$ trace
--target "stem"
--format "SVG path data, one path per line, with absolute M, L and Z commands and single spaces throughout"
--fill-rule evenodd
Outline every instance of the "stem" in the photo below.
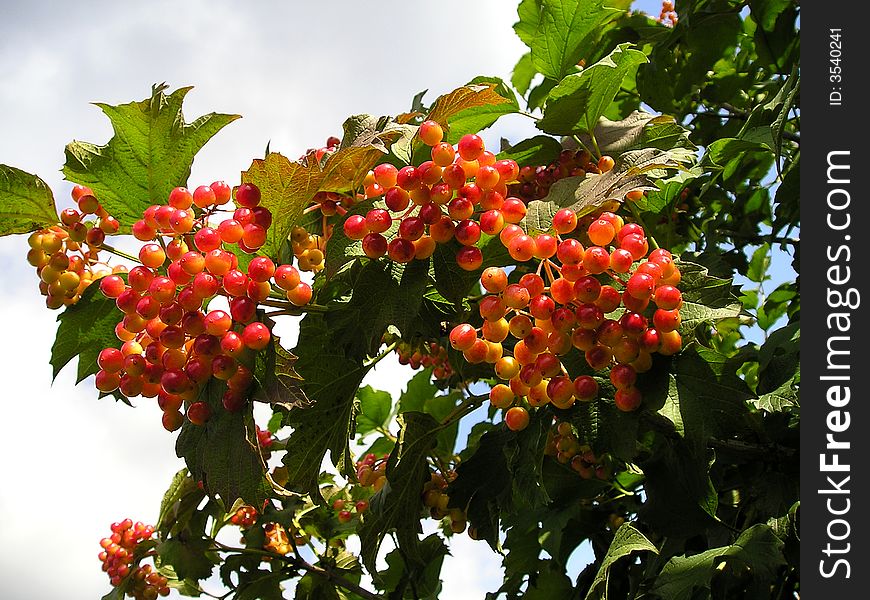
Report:
M 651 232 L 633 202 L 626 202 L 632 214 L 637 221 L 643 228 L 646 233 L 648 239 L 653 250 L 659 249 L 659 246 Z
M 363 365 L 367 367 L 372 367 L 382 360 L 392 352 L 396 347 L 398 342 L 394 342 L 378 355 Z
M 441 426 L 444 427 L 448 426 L 456 420 L 458 420 L 470 413 L 488 399 L 488 395 L 481 395 L 479 396 L 469 396 L 441 421 Z
M 133 256 L 104 243 L 99 248 L 108 252 L 137 263 L 142 264 L 138 257 Z
M 583 142 L 578 135 L 573 135 L 572 137 L 579 145 L 579 146 L 591 156 L 595 154 L 583 143 Z

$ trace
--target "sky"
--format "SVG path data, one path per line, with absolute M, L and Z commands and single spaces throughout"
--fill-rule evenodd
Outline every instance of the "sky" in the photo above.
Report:
M 267 147 L 293 157 L 341 132 L 341 122 L 352 113 L 395 114 L 409 110 L 412 96 L 427 88 L 429 101 L 479 75 L 508 76 L 525 48 L 510 28 L 517 19 L 513 3 L 496 0 L 421 2 L 379 1 L 283 2 L 208 0 L 131 2 L 101 1 L 56 2 L 0 1 L 0 162 L 39 175 L 51 186 L 60 209 L 70 206 L 70 183 L 62 180 L 63 146 L 74 139 L 104 144 L 112 135 L 108 121 L 91 102 L 118 104 L 148 98 L 153 83 L 167 82 L 171 89 L 193 85 L 184 106 L 187 121 L 209 112 L 243 114 L 203 148 L 193 165 L 190 188 L 220 179 L 237 185 L 240 173 Z M 128 518 L 154 523 L 165 487 L 183 463 L 174 453 L 175 435 L 164 432 L 154 401 L 139 401 L 135 409 L 98 398 L 90 379 L 74 387 L 74 368 L 66 368 L 52 384 L 49 360 L 57 313 L 45 309 L 34 270 L 25 262 L 25 236 L 0 237 L 0 305 L 4 315 L 5 343 L 0 344 L 0 363 L 4 377 L 4 418 L 0 420 L 0 571 L 6 600 L 97 599 L 111 589 L 97 559 L 99 539 L 107 535 L 110 522 Z M 482 544 L 457 535 L 445 565 L 444 598 L 473 599 L 497 588 L 501 581 L 500 558 Z M 411 373 L 392 360 L 381 363 L 366 382 L 398 395 Z M 506 119 L 484 137 L 492 146 L 500 136 L 516 141 L 532 132 L 528 120 Z M 640 5 L 652 13 L 659 3 L 645 2 Z M 292 341 L 292 326 L 285 326 L 286 341 Z

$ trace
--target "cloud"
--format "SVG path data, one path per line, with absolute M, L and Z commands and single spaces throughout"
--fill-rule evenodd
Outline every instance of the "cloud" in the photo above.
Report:
M 63 146 L 74 139 L 103 143 L 112 135 L 108 122 L 92 102 L 122 103 L 147 97 L 153 83 L 165 81 L 174 87 L 195 85 L 185 105 L 187 121 L 211 111 L 244 114 L 207 145 L 194 164 L 191 185 L 225 179 L 231 182 L 270 144 L 292 157 L 340 132 L 342 120 L 353 113 L 394 114 L 408 109 L 414 93 L 429 88 L 429 101 L 480 74 L 507 76 L 523 49 L 510 28 L 516 16 L 511 5 L 495 0 L 470 3 L 451 0 L 432 5 L 404 2 L 238 2 L 165 0 L 146 3 L 21 1 L 5 7 L 0 32 L 0 161 L 40 175 L 52 188 L 61 208 L 69 205 L 70 183 L 62 181 Z M 52 386 L 48 358 L 55 331 L 55 313 L 45 310 L 33 269 L 25 263 L 26 238 L 17 236 L 0 240 L 0 254 L 5 282 L 0 289 L 5 325 L 0 357 L 4 373 L 4 417 L 0 422 L 0 453 L 4 478 L 0 491 L 0 571 L 5 577 L 4 597 L 11 600 L 94 599 L 109 590 L 97 559 L 98 543 L 111 522 L 124 518 L 154 522 L 165 487 L 181 463 L 174 455 L 174 436 L 163 431 L 157 406 L 143 399 L 134 410 L 108 400 L 98 401 L 90 381 L 74 387 L 72 369 L 66 369 Z M 496 558 L 467 553 L 464 542 L 454 542 L 455 572 L 445 573 L 454 589 L 472 590 L 471 583 Z M 406 370 L 385 363 L 376 370 L 380 387 L 399 389 Z M 520 131 L 529 125 L 518 122 L 502 131 Z M 454 592 L 445 598 L 476 597 Z

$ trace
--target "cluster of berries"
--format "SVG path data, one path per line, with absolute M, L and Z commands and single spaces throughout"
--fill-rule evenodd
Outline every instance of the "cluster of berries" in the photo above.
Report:
M 660 14 L 656 19 L 656 21 L 670 27 L 676 26 L 678 22 L 678 16 L 675 10 L 674 0 L 663 0 Z
M 248 528 L 254 525 L 258 519 L 259 513 L 255 507 L 248 505 L 242 505 L 236 510 L 230 518 L 230 523 L 244 529 Z
M 268 551 L 281 555 L 286 555 L 293 551 L 294 544 L 298 547 L 307 544 L 309 540 L 305 533 L 297 530 L 292 527 L 289 530 L 280 524 L 275 522 L 268 522 L 263 527 L 265 538 L 263 548 Z
M 594 477 L 604 480 L 609 478 L 613 472 L 609 456 L 596 456 L 588 445 L 581 443 L 576 436 L 570 423 L 563 421 L 554 424 L 548 432 L 545 454 L 554 458 L 561 464 L 567 464 L 584 479 L 590 479 Z
M 252 258 L 243 272 L 230 245 L 234 244 L 243 252 L 253 252 L 264 244 L 272 219 L 270 211 L 260 205 L 260 191 L 254 184 L 244 184 L 237 188 L 233 215 L 213 228 L 208 219 L 231 199 L 231 188 L 222 181 L 199 187 L 192 193 L 180 187 L 171 191 L 167 205 L 150 206 L 133 228 L 134 236 L 145 243 L 137 254 L 141 265 L 132 268 L 125 278 L 118 274 L 102 277 L 99 288 L 106 297 L 113 298 L 124 316 L 115 329 L 121 348 L 106 348 L 99 354 L 96 387 L 106 394 L 117 390 L 126 397 L 156 397 L 163 412 L 163 427 L 174 432 L 185 420 L 180 408 L 188 401 L 186 416 L 191 423 L 201 425 L 211 417 L 210 404 L 196 400 L 201 388 L 212 378 L 227 382 L 222 406 L 229 411 L 239 411 L 246 403 L 254 375 L 245 364 L 253 354 L 266 348 L 272 339 L 269 325 L 259 321 L 258 305 L 275 296 L 284 296 L 294 307 L 308 303 L 313 292 L 294 265 L 276 265 L 267 257 Z M 229 311 L 205 308 L 217 295 L 227 298 Z
M 85 289 L 95 280 L 114 271 L 100 261 L 99 252 L 107 236 L 119 231 L 119 223 L 100 205 L 90 188 L 76 185 L 72 191 L 72 197 L 78 208 L 69 208 L 62 211 L 57 225 L 34 232 L 28 238 L 29 249 L 26 260 L 38 271 L 40 293 L 46 298 L 46 307 L 56 309 L 76 303 Z M 124 272 L 124 268 L 120 266 L 113 272 Z M 96 219 L 84 220 L 91 215 Z
M 137 600 L 153 600 L 159 596 L 166 596 L 170 593 L 167 579 L 152 569 L 151 565 L 137 566 L 136 561 L 141 558 L 136 556 L 137 546 L 151 539 L 154 533 L 154 527 L 139 522 L 135 523 L 129 518 L 111 525 L 112 536 L 100 540 L 101 551 L 99 555 L 103 571 L 108 574 L 112 587 L 119 587 L 126 581 L 130 582 L 125 592 Z
M 378 457 L 373 453 L 367 453 L 364 458 L 356 463 L 356 474 L 359 484 L 364 487 L 372 487 L 375 492 L 379 491 L 383 487 L 386 482 L 386 478 L 385 474 L 387 465 L 388 453 Z
M 504 268 L 490 267 L 482 272 L 481 285 L 489 293 L 478 302 L 483 324 L 479 329 L 466 322 L 455 326 L 449 334 L 450 343 L 470 363 L 493 363 L 496 376 L 509 383 L 494 385 L 489 396 L 493 406 L 504 409 L 507 426 L 517 430 L 527 427 L 529 416 L 526 407 L 538 407 L 551 402 L 560 409 L 570 408 L 576 400 L 587 401 L 596 397 L 599 385 L 587 374 L 572 379 L 560 359 L 576 349 L 583 353 L 587 365 L 596 372 L 610 369 L 610 380 L 617 389 L 614 400 L 619 409 L 630 412 L 641 406 L 641 394 L 635 385 L 637 374 L 651 369 L 653 353 L 674 354 L 681 348 L 680 325 L 681 292 L 676 287 L 682 277 L 668 250 L 650 250 L 642 227 L 606 211 L 588 225 L 584 238 L 590 245 L 585 247 L 577 237 L 577 215 L 568 208 L 559 210 L 553 217 L 554 234 L 527 235 L 518 225 L 504 227 L 499 236 L 517 263 L 539 260 L 537 272 L 524 274 L 513 284 Z M 516 341 L 504 346 L 510 336 Z
M 614 164 L 613 158 L 605 156 L 596 161 L 589 151 L 566 149 L 560 153 L 559 158 L 547 165 L 522 167 L 519 172 L 518 181 L 508 186 L 508 194 L 518 197 L 527 203 L 547 196 L 552 185 L 557 181 L 564 178 L 574 176 L 584 176 L 588 174 L 599 174 L 611 170 Z
M 423 505 L 429 509 L 431 518 L 439 520 L 449 517 L 451 529 L 454 533 L 461 533 L 465 531 L 467 526 L 467 516 L 464 510 L 457 508 L 448 508 L 449 497 L 446 491 L 449 484 L 455 477 L 455 473 L 447 471 L 446 476 L 432 470 L 430 474 L 430 480 L 424 484 L 423 493 Z
M 516 162 L 510 159 L 498 160 L 494 154 L 486 150 L 483 139 L 471 133 L 462 137 L 456 147 L 443 141 L 443 129 L 435 121 L 425 121 L 420 127 L 418 134 L 421 141 L 431 147 L 431 159 L 416 167 L 406 166 L 399 169 L 388 163 L 378 165 L 369 173 L 364 182 L 366 199 L 379 199 L 377 205 L 364 214 L 353 214 L 344 219 L 343 230 L 348 238 L 361 241 L 363 251 L 369 258 L 376 259 L 386 255 L 395 262 L 406 263 L 416 259 L 427 259 L 433 254 L 438 243 L 443 244 L 455 239 L 461 246 L 456 255 L 457 264 L 465 270 L 474 271 L 481 266 L 483 259 L 481 251 L 476 245 L 482 234 L 495 235 L 506 223 L 518 223 L 526 214 L 526 205 L 520 198 L 507 197 L 508 184 L 516 181 L 520 170 Z
M 448 359 L 447 349 L 433 340 L 415 347 L 405 342 L 399 343 L 396 348 L 399 364 L 408 365 L 415 370 L 422 368 L 432 368 L 432 376 L 438 380 L 447 380 L 454 374 Z
M 367 511 L 370 503 L 366 500 L 359 500 L 355 502 L 340 498 L 333 501 L 332 507 L 336 514 L 338 521 L 343 524 L 351 521 L 355 514 L 359 515 Z

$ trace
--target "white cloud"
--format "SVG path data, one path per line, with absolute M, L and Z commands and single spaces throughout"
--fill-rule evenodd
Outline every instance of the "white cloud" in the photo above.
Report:
M 345 117 L 354 113 L 394 114 L 408 109 L 413 95 L 428 87 L 430 100 L 481 73 L 506 77 L 523 48 L 510 29 L 516 16 L 511 5 L 494 0 L 471 3 L 451 0 L 432 5 L 404 2 L 240 2 L 160 0 L 138 5 L 106 1 L 68 3 L 28 2 L 5 6 L 0 31 L 0 161 L 39 174 L 54 190 L 59 205 L 67 207 L 70 184 L 62 180 L 63 146 L 74 139 L 103 143 L 112 135 L 107 121 L 90 102 L 122 103 L 147 97 L 152 83 L 166 81 L 173 87 L 195 85 L 185 105 L 187 120 L 211 111 L 244 114 L 207 145 L 195 162 L 191 184 L 223 179 L 232 182 L 267 145 L 292 157 L 338 133 Z M 98 542 L 113 521 L 126 517 L 154 522 L 165 486 L 182 463 L 174 454 L 174 436 L 162 430 L 159 410 L 145 399 L 135 410 L 106 400 L 99 402 L 89 381 L 74 387 L 74 369 L 66 369 L 52 386 L 48 352 L 54 338 L 55 314 L 44 308 L 33 269 L 26 265 L 24 236 L 0 239 L 0 254 L 5 282 L 0 288 L 5 327 L 0 359 L 4 375 L 4 417 L 0 422 L 0 465 L 4 476 L 0 491 L 0 574 L 5 575 L 4 597 L 11 600 L 53 598 L 73 600 L 98 598 L 110 588 L 97 560 Z M 484 570 L 500 580 L 497 557 L 480 544 L 456 540 L 445 570 L 447 598 L 481 598 Z M 404 384 L 405 370 L 385 361 L 376 371 L 377 386 L 397 392 Z M 528 131 L 528 124 L 512 121 L 501 133 L 515 137 Z

